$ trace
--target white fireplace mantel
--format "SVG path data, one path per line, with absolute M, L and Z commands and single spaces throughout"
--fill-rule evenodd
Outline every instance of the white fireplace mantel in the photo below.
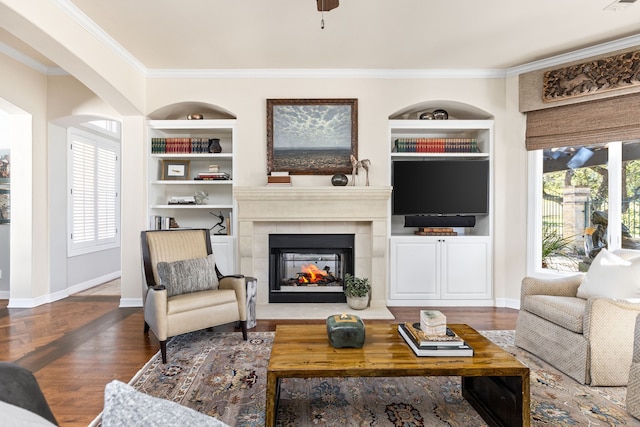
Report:
M 388 220 L 388 204 L 391 194 L 391 187 L 361 187 L 355 186 L 333 187 L 264 187 L 234 187 L 234 195 L 238 204 L 238 221 L 356 221 Z
M 387 275 L 388 256 L 387 252 L 388 238 L 389 203 L 391 195 L 391 187 L 369 187 L 355 186 L 333 187 L 246 187 L 239 186 L 234 188 L 237 209 L 233 212 L 237 215 L 238 233 L 238 250 L 241 273 L 258 278 L 258 304 L 268 304 L 268 234 L 273 232 L 324 233 L 351 232 L 355 234 L 355 275 L 372 278 L 372 306 L 385 305 L 388 291 Z

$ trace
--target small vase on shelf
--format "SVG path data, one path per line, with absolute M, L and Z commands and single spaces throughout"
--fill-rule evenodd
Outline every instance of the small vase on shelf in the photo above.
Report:
M 219 153 L 223 150 L 220 144 L 220 139 L 216 138 L 211 138 L 213 139 L 209 139 L 209 144 L 208 149 L 209 153 Z

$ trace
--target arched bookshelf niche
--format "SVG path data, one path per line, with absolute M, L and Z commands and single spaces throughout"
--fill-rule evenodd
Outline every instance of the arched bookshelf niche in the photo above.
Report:
M 148 229 L 206 228 L 211 230 L 213 252 L 216 256 L 216 263 L 221 271 L 236 271 L 234 208 L 234 178 L 236 174 L 235 149 L 236 115 L 216 105 L 199 102 L 181 102 L 159 108 L 148 115 L 147 127 L 148 159 Z

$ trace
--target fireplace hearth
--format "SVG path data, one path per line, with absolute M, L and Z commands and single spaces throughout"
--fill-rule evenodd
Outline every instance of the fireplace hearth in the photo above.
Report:
M 271 234 L 269 238 L 269 303 L 335 303 L 346 302 L 343 290 L 344 274 L 354 272 L 354 234 Z

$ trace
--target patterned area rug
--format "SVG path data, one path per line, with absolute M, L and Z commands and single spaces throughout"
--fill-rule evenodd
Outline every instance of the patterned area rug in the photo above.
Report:
M 231 426 L 264 426 L 266 372 L 273 336 L 273 332 L 250 332 L 248 342 L 241 341 L 241 334 L 200 331 L 173 338 L 168 345 L 168 363 L 163 365 L 159 354 L 155 355 L 130 383 L 137 389 L 151 395 L 171 400 L 218 418 Z M 282 380 L 277 426 L 283 426 L 475 426 L 487 425 L 462 396 L 459 377 L 408 378 L 289 379 Z M 482 333 L 516 357 L 531 369 L 531 425 L 536 426 L 605 426 L 640 425 L 625 409 L 626 387 L 587 387 L 581 385 L 537 358 L 515 347 L 513 343 L 514 331 L 487 331 Z

